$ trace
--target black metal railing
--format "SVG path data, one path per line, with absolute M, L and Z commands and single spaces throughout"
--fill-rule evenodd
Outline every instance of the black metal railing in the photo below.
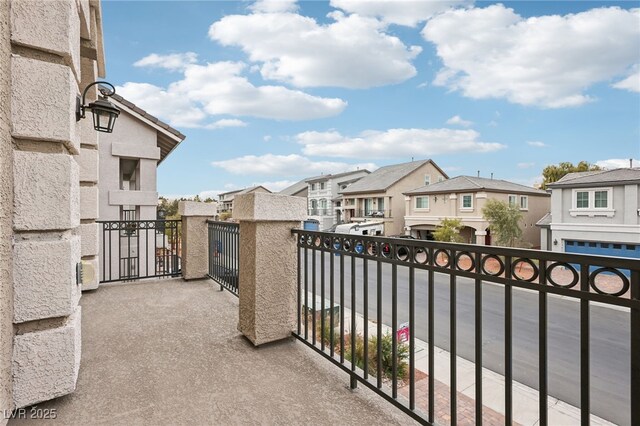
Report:
M 392 218 L 391 210 L 387 210 L 365 209 L 358 209 L 355 213 L 355 217 L 381 218 Z
M 101 268 L 100 283 L 122 281 L 173 276 L 179 276 L 181 272 L 181 220 L 124 220 L 122 221 L 98 221 L 102 229 L 100 245 L 100 261 Z
M 233 294 L 238 296 L 239 286 L 239 223 L 223 222 L 208 220 L 209 262 L 208 276 L 219 284 L 221 289 L 226 289 Z
M 514 422 L 513 381 L 518 381 L 538 390 L 539 425 L 548 425 L 548 397 L 552 395 L 580 408 L 581 424 L 589 424 L 592 413 L 618 424 L 640 424 L 640 310 L 640 261 L 633 259 L 581 255 L 553 252 L 378 237 L 348 236 L 294 229 L 298 242 L 298 321 L 294 336 L 350 374 L 352 388 L 362 383 L 423 424 L 450 422 L 456 424 L 459 409 L 457 357 L 461 356 L 475 363 L 475 397 L 467 411 L 474 411 L 476 425 L 483 421 L 483 367 L 492 369 L 504 378 L 504 424 Z M 449 390 L 436 379 L 435 346 L 449 351 Z M 428 352 L 418 371 L 416 357 L 417 343 Z M 518 357 L 514 357 L 514 317 L 519 325 L 516 337 Z M 449 419 L 438 418 L 436 414 L 448 408 Z M 598 374 L 591 374 L 591 364 L 597 366 Z M 439 402 L 448 399 L 446 408 Z M 534 349 L 523 349 L 531 343 Z

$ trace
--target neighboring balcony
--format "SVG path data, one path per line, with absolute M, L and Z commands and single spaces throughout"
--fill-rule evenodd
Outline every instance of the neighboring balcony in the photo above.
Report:
M 383 210 L 369 209 L 371 210 L 363 209 L 357 209 L 355 213 L 354 217 L 365 218 L 392 218 L 391 210 Z
M 309 209 L 308 211 L 308 215 L 311 216 L 333 216 L 334 212 L 330 209 Z

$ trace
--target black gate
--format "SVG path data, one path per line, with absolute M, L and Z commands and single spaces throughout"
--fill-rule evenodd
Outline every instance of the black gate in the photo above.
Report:
M 101 269 L 100 282 L 126 281 L 147 278 L 177 276 L 181 275 L 181 220 L 176 220 L 133 220 L 129 221 L 98 221 L 102 226 L 100 261 Z
M 223 222 L 208 220 L 208 232 L 209 248 L 208 252 L 209 260 L 209 269 L 208 276 L 219 284 L 222 289 L 226 289 L 233 294 L 238 296 L 239 288 L 239 224 L 235 223 Z

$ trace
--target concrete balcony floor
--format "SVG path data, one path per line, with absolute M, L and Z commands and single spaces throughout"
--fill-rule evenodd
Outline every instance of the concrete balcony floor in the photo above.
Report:
M 311 423 L 323 425 L 337 424 L 372 425 L 413 424 L 412 420 L 378 396 L 363 387 L 349 391 L 347 375 L 298 341 L 290 340 L 255 349 L 237 330 L 238 299 L 208 280 L 184 282 L 180 278 L 139 283 L 106 285 L 82 296 L 82 361 L 76 393 L 40 404 L 37 408 L 56 408 L 58 418 L 46 422 L 69 425 L 92 424 L 196 424 L 274 424 L 293 425 Z M 40 424 L 40 420 L 11 420 L 11 424 Z

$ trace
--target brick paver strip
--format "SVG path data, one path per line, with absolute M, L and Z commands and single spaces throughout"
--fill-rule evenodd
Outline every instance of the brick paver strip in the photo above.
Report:
M 442 382 L 435 380 L 435 423 L 439 425 L 451 425 L 450 400 L 450 388 Z M 461 426 L 473 426 L 476 424 L 475 419 L 475 400 L 459 392 L 457 394 L 457 424 Z M 429 392 L 428 375 L 420 371 L 420 376 L 425 377 L 415 382 L 416 406 L 426 414 L 428 412 L 428 398 Z M 488 407 L 483 406 L 483 415 L 482 424 L 489 426 L 503 426 L 505 422 L 504 416 Z M 399 394 L 409 399 L 409 385 L 399 388 Z M 418 376 L 419 370 L 416 370 L 416 375 Z M 514 421 L 513 425 L 518 425 Z

